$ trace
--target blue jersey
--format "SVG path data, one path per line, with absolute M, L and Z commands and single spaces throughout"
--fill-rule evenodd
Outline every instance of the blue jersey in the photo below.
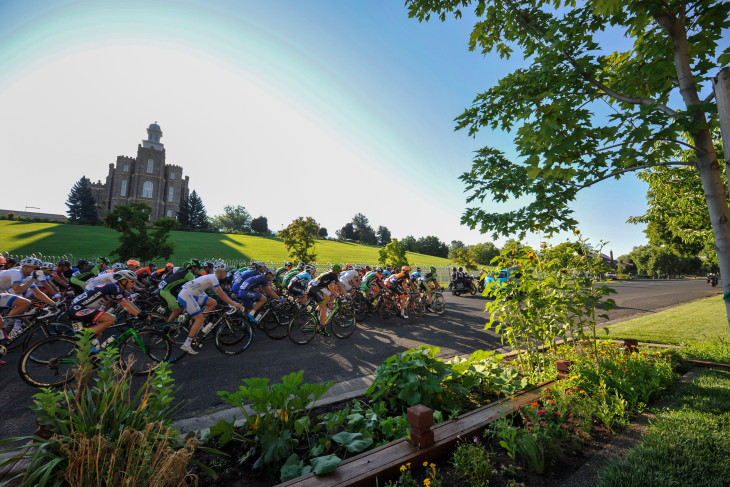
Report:
M 233 284 L 231 290 L 236 293 L 238 292 L 241 286 L 244 281 L 250 278 L 258 275 L 262 275 L 261 273 L 255 270 L 247 270 L 240 273 L 235 274 Z
M 257 272 L 258 275 L 253 276 L 245 280 L 241 285 L 238 292 L 246 292 L 260 286 L 268 286 L 269 282 L 266 276 Z
M 104 304 L 111 302 L 116 304 L 117 303 L 125 298 L 125 293 L 117 283 L 110 283 L 103 286 L 97 287 L 92 290 L 89 290 L 78 296 L 72 301 L 72 306 L 77 306 L 83 308 L 98 309 Z

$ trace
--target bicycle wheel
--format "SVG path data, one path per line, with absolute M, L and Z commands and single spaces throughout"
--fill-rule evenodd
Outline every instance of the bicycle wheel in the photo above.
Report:
M 50 323 L 40 322 L 33 325 L 32 329 L 24 334 L 23 337 L 22 344 L 23 350 L 27 350 L 32 345 L 46 338 L 59 335 L 73 337 L 75 333 L 71 325 L 67 323 L 56 322 Z
M 408 315 L 409 321 L 413 322 L 417 322 L 421 318 L 423 314 L 424 308 L 423 304 L 420 298 L 412 298 L 408 304 Z
M 432 298 L 432 302 L 431 306 L 435 313 L 440 315 L 444 312 L 446 307 L 446 303 L 445 299 L 441 293 L 435 293 Z
M 270 338 L 277 340 L 285 338 L 288 333 L 288 322 L 281 320 L 277 312 L 273 308 L 267 312 L 262 321 L 261 325 L 266 335 Z
M 300 309 L 288 324 L 288 335 L 291 341 L 299 345 L 305 344 L 309 342 L 314 338 L 318 324 L 318 320 L 307 307 Z M 317 312 L 316 307 L 314 312 Z
M 364 321 L 368 316 L 368 306 L 367 299 L 361 294 L 357 294 L 353 301 L 353 308 L 355 313 L 356 321 L 360 322 Z
M 176 361 L 188 354 L 179 348 L 185 341 L 189 335 L 189 329 L 181 323 L 174 322 L 170 323 L 164 323 L 159 325 L 154 328 L 165 334 L 170 341 L 171 347 L 170 355 L 167 361 L 171 363 Z
M 59 335 L 50 337 L 34 343 L 24 352 L 19 361 L 18 370 L 21 377 L 28 384 L 35 387 L 57 387 L 74 380 L 73 372 L 78 363 L 77 356 L 77 340 L 72 337 Z
M 250 324 L 244 319 L 233 319 L 226 317 L 218 326 L 215 335 L 215 340 L 216 348 L 222 353 L 228 355 L 235 355 L 239 354 L 248 348 L 254 336 L 253 330 Z
M 342 339 L 347 338 L 353 334 L 356 328 L 357 321 L 354 310 L 351 306 L 341 306 L 337 311 L 330 321 L 332 332 L 337 337 Z
M 21 326 L 22 334 L 11 340 L 6 338 L 1 341 L 0 344 L 4 346 L 9 351 L 14 351 L 21 348 L 26 349 L 25 345 L 25 341 L 28 337 L 32 327 L 34 326 L 28 318 L 20 317 L 15 319 L 21 320 Z M 13 327 L 8 325 L 7 332 L 8 333 L 12 332 Z
M 170 357 L 171 349 L 171 342 L 165 334 L 156 330 L 145 329 L 136 332 L 126 337 L 119 346 L 120 364 L 123 367 L 128 367 L 131 374 L 136 375 L 142 375 L 147 373 L 155 368 L 159 362 L 166 361 Z
M 394 323 L 398 316 L 398 309 L 397 305 L 395 301 L 390 299 L 385 299 L 380 303 L 378 311 L 379 316 L 382 322 L 388 324 Z

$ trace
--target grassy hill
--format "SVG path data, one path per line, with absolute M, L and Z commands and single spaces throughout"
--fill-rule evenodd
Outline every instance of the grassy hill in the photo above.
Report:
M 41 254 L 51 260 L 56 260 L 65 254 L 69 260 L 107 255 L 118 246 L 118 233 L 105 227 L 47 223 L 23 222 L 0 220 L 0 253 L 14 255 Z M 204 259 L 222 259 L 230 261 L 246 261 L 253 259 L 277 263 L 290 259 L 281 240 L 274 237 L 174 231 L 170 236 L 175 245 L 175 252 L 171 260 L 176 264 L 193 257 Z M 319 263 L 335 262 L 377 263 L 379 247 L 320 239 L 315 245 Z M 450 260 L 416 253 L 408 253 L 409 262 L 421 266 L 433 265 L 441 267 L 449 265 Z

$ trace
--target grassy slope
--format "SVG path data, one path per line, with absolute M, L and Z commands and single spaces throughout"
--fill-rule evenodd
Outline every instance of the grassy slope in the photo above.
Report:
M 725 306 L 721 296 L 717 296 L 698 300 L 654 314 L 626 321 L 609 327 L 610 331 L 609 338 L 617 339 L 632 338 L 647 342 L 677 344 L 689 342 L 710 341 L 716 339 L 730 339 L 730 331 L 728 324 Z
M 107 255 L 118 245 L 117 232 L 103 227 L 45 223 L 0 221 L 0 253 L 19 254 L 25 255 L 34 253 L 53 257 L 71 254 L 74 258 Z M 172 232 L 171 240 L 175 243 L 176 250 L 171 260 L 176 263 L 192 257 L 206 259 L 247 260 L 253 258 L 266 261 L 281 262 L 289 258 L 281 240 L 271 237 L 189 232 Z M 336 262 L 377 263 L 379 247 L 325 240 L 320 240 L 315 244 L 319 263 Z M 446 266 L 451 262 L 447 259 L 412 253 L 408 253 L 409 262 L 415 265 L 424 265 Z

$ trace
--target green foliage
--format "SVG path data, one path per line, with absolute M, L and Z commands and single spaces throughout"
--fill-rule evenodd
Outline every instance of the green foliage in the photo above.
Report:
M 682 344 L 681 352 L 686 358 L 691 359 L 700 360 L 723 363 L 730 363 L 730 341 L 722 338 L 715 338 L 717 339 L 704 341 L 687 343 Z
M 730 457 L 727 446 L 730 442 L 730 430 L 727 426 L 730 422 L 730 372 L 710 369 L 701 371 L 693 382 L 677 392 L 677 400 L 673 405 L 656 413 L 656 417 L 648 427 L 648 433 L 643 435 L 641 443 L 624 457 L 610 460 L 607 466 L 599 472 L 599 487 L 662 485 L 724 485 L 730 477 Z
M 299 217 L 292 222 L 289 226 L 279 232 L 278 235 L 282 239 L 290 257 L 296 261 L 303 262 L 315 262 L 317 258 L 315 251 L 315 241 L 319 227 L 316 221 L 310 217 Z
M 539 351 L 541 347 L 554 348 L 557 339 L 596 337 L 597 318 L 608 316 L 604 314 L 597 315 L 598 305 L 604 310 L 611 310 L 616 302 L 605 297 L 616 292 L 605 285 L 596 285 L 597 278 L 608 270 L 602 259 L 596 255 L 601 251 L 590 252 L 586 241 L 581 240 L 572 244 L 562 244 L 555 247 L 544 245 L 539 253 L 518 243 L 506 246 L 493 262 L 501 269 L 512 268 L 512 279 L 503 285 L 487 288 L 487 295 L 494 299 L 485 305 L 490 315 L 487 330 L 493 326 L 503 342 L 519 352 L 518 361 L 523 373 L 538 379 L 548 365 L 546 356 Z
M 392 239 L 385 247 L 379 250 L 378 262 L 383 265 L 391 265 L 395 267 L 401 267 L 408 264 L 405 247 L 396 239 Z
M 99 219 L 95 200 L 92 193 L 90 180 L 83 176 L 80 180 L 75 183 L 70 192 L 66 204 L 68 210 L 67 214 L 70 222 L 74 223 L 91 224 L 95 224 L 99 223 Z M 8 219 L 12 221 L 11 214 L 8 214 Z
M 118 205 L 104 217 L 104 225 L 121 233 L 119 237 L 120 245 L 110 253 L 118 256 L 120 260 L 125 261 L 131 258 L 136 258 L 142 261 L 147 261 L 159 256 L 166 260 L 171 256 L 174 250 L 174 244 L 168 241 L 170 232 L 178 228 L 178 222 L 172 218 L 164 217 L 159 219 L 150 226 L 155 229 L 150 236 L 148 232 L 149 220 L 152 208 L 144 203 L 131 203 L 130 205 Z
M 376 234 L 377 236 L 377 244 L 380 246 L 386 246 L 391 240 L 391 234 L 390 230 L 386 227 L 382 225 L 378 227 Z
M 244 416 L 247 429 L 243 434 L 235 433 L 232 423 L 222 420 L 211 429 L 211 435 L 220 436 L 219 443 L 224 444 L 234 438 L 244 442 L 250 449 L 248 455 L 258 456 L 253 468 L 260 468 L 271 464 L 279 468 L 286 464 L 286 471 L 291 472 L 298 463 L 290 458 L 299 446 L 301 438 L 305 437 L 309 430 L 309 414 L 314 403 L 318 399 L 332 386 L 333 382 L 321 385 L 303 383 L 303 370 L 283 377 L 281 383 L 269 385 L 269 378 L 251 378 L 243 379 L 244 384 L 235 392 L 220 391 L 218 394 L 224 402 L 231 404 L 240 408 Z M 320 470 L 330 463 L 324 462 L 319 466 Z
M 187 196 L 181 195 L 180 204 L 178 214 L 178 218 L 179 225 L 182 230 L 194 230 L 203 231 L 209 229 L 210 223 L 204 206 L 201 199 L 194 189 L 193 192 Z
M 449 252 L 449 247 L 435 236 L 428 236 L 417 239 L 410 235 L 401 240 L 401 243 L 407 251 L 412 252 L 441 257 L 447 257 Z
M 241 205 L 233 206 L 229 205 L 224 208 L 224 213 L 213 217 L 211 223 L 214 229 L 220 232 L 229 233 L 250 233 L 251 214 Z
M 636 266 L 638 274 L 661 278 L 676 274 L 701 274 L 704 266 L 708 269 L 717 266 L 717 259 L 716 255 L 706 255 L 704 260 L 696 256 L 682 256 L 670 245 L 662 247 L 651 245 L 646 245 L 642 246 L 635 246 L 629 256 Z
M 452 463 L 457 475 L 464 484 L 470 487 L 486 487 L 490 485 L 493 477 L 491 460 L 491 456 L 482 443 L 475 437 L 474 442 L 470 443 L 461 443 L 456 449 L 453 454 Z
M 367 217 L 361 213 L 359 213 L 354 216 L 352 221 L 353 231 L 353 238 L 361 243 L 366 244 L 373 245 L 377 243 L 377 238 L 374 230 L 370 225 Z
M 263 216 L 259 216 L 259 217 L 252 219 L 250 226 L 252 231 L 256 233 L 263 234 L 268 234 L 269 232 L 268 223 L 268 219 Z

